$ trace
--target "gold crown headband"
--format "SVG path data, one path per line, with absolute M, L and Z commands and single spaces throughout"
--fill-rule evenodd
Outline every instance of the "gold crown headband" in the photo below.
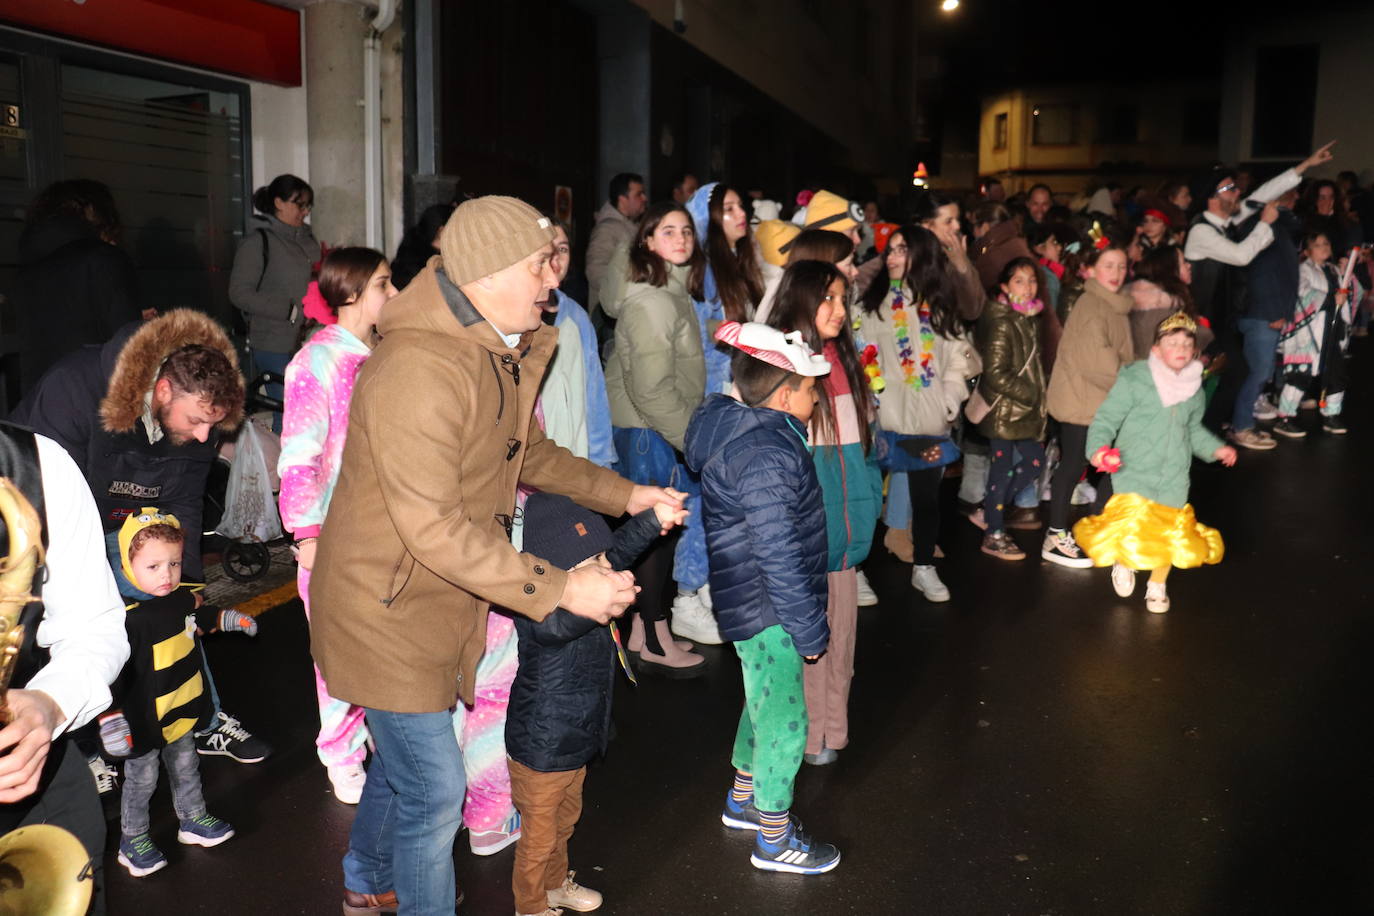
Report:
M 1163 320 L 1157 328 L 1156 333 L 1156 339 L 1176 331 L 1185 331 L 1196 336 L 1198 328 L 1197 322 L 1184 312 L 1180 311 L 1173 314 Z

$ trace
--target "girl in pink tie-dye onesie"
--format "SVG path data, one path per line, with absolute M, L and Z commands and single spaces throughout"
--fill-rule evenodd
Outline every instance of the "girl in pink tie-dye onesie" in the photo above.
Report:
M 315 547 L 339 473 L 348 426 L 349 406 L 357 373 L 370 354 L 375 322 L 383 304 L 396 294 L 384 255 L 367 248 L 343 248 L 332 251 L 323 263 L 318 284 L 313 284 L 304 301 L 306 314 L 325 325 L 294 355 L 286 370 L 281 453 L 278 466 L 281 482 L 279 502 L 284 526 L 293 533 L 299 554 L 298 589 L 308 619 L 310 615 L 309 585 Z M 315 744 L 339 801 L 357 804 L 365 779 L 364 760 L 368 736 L 362 708 L 331 697 L 317 667 L 314 672 L 322 726 Z

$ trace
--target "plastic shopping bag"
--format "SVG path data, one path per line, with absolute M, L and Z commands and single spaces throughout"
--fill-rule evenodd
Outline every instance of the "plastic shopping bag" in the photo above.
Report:
M 216 531 L 221 535 L 234 541 L 266 542 L 283 536 L 262 438 L 265 434 L 252 421 L 244 423 L 237 437 L 226 492 L 224 514 Z

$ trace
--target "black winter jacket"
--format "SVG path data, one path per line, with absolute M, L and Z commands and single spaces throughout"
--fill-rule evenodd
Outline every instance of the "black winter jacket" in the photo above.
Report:
M 1299 256 L 1303 233 L 1302 223 L 1293 211 L 1279 208 L 1277 219 L 1270 225 L 1274 236 L 1273 242 L 1255 256 L 1248 266 L 1244 313 L 1245 317 L 1269 322 L 1291 319 L 1297 299 Z
M 618 665 L 614 642 L 608 627 L 559 608 L 539 623 L 520 614 L 514 617 L 518 640 L 518 670 L 511 689 L 506 726 L 506 751 L 512 759 L 539 772 L 556 772 L 577 769 L 605 751 L 610 729 L 612 695 Z M 630 518 L 615 533 L 614 546 L 606 553 L 613 569 L 626 570 L 659 535 L 660 526 L 652 508 Z
M 62 213 L 26 228 L 19 242 L 20 267 L 11 292 L 21 344 L 19 361 L 22 392 L 27 393 L 47 370 L 63 356 L 86 345 L 104 343 L 123 325 L 141 317 L 135 291 L 135 268 L 131 258 L 125 251 L 100 239 L 89 224 L 75 214 Z
M 708 551 L 712 600 L 722 636 L 729 641 L 745 641 L 771 626 L 781 624 L 802 656 L 818 655 L 828 647 L 827 524 L 822 492 L 801 424 L 787 414 L 767 408 L 751 408 L 723 394 L 711 394 L 694 413 L 685 438 L 687 465 L 701 477 L 701 510 Z

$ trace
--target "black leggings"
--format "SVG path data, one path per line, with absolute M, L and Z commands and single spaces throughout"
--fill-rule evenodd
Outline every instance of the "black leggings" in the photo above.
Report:
M 1060 422 L 1059 432 L 1060 454 L 1059 464 L 1052 477 L 1049 522 L 1049 528 L 1066 530 L 1068 525 L 1072 494 L 1077 485 L 1088 462 L 1085 452 L 1088 426 Z M 1097 487 L 1097 495 L 1092 507 L 1093 514 L 1100 514 L 1107 500 L 1112 494 L 1111 475 L 1101 474 Z
M 914 546 L 914 564 L 922 566 L 932 565 L 940 524 L 939 494 L 945 468 L 941 466 L 907 472 L 912 513 L 912 535 Z
M 666 589 L 672 577 L 675 550 L 680 530 L 676 529 L 671 535 L 660 538 L 644 555 L 633 571 L 641 590 L 634 606 L 644 625 L 646 645 L 653 654 L 662 655 L 663 650 L 654 627 L 655 622 L 665 617 Z
M 1009 440 L 995 438 L 990 440 L 990 465 L 984 507 L 984 515 L 988 532 L 1001 532 L 1004 528 L 1004 506 L 1014 494 L 1018 493 L 1039 476 L 1045 463 L 1045 452 L 1040 442 L 1031 439 Z M 1017 451 L 1021 458 L 1017 462 Z

